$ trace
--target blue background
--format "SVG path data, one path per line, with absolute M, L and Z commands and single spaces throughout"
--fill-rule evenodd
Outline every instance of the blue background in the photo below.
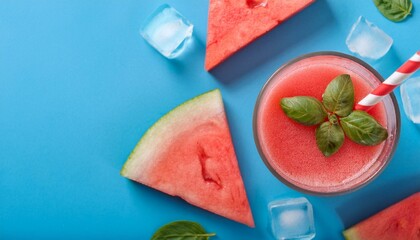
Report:
M 266 80 L 280 65 L 299 55 L 319 50 L 333 50 L 347 53 L 345 39 L 350 28 L 360 14 L 375 23 L 394 39 L 393 47 L 383 60 L 374 63 L 375 68 L 386 77 L 419 48 L 420 30 L 420 2 L 415 0 L 413 15 L 401 23 L 390 22 L 379 13 L 372 2 L 364 0 L 348 1 L 320 0 L 234 55 L 210 73 L 203 69 L 206 37 L 208 1 L 166 1 L 178 10 L 195 25 L 194 40 L 189 52 L 179 59 L 170 61 L 161 56 L 140 37 L 138 30 L 148 15 L 165 1 L 101 1 L 47 0 L 31 1 L 1 0 L 0 8 L 0 239 L 86 238 L 95 239 L 148 239 L 158 227 L 168 222 L 181 219 L 198 221 L 209 231 L 216 232 L 219 239 L 269 239 L 267 203 L 278 197 L 306 196 L 314 206 L 317 235 L 316 239 L 340 239 L 343 228 L 347 227 L 420 189 L 420 128 L 409 121 L 402 111 L 401 140 L 392 162 L 377 179 L 362 189 L 346 195 L 334 197 L 309 196 L 290 189 L 278 181 L 263 164 L 254 145 L 252 131 L 252 116 L 254 104 L 260 89 Z M 253 229 L 189 205 L 178 198 L 171 197 L 121 177 L 119 171 L 133 147 L 150 125 L 175 106 L 192 97 L 215 88 L 221 88 L 239 162 L 257 227 Z M 399 104 L 401 99 L 397 90 Z

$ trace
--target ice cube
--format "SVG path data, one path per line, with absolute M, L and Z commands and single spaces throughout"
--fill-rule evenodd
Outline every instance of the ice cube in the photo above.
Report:
M 415 77 L 417 78 L 411 78 L 407 80 L 401 85 L 400 90 L 401 95 L 403 104 L 404 111 L 407 116 L 411 121 L 415 123 L 420 124 L 420 77 Z
M 388 52 L 391 47 L 393 43 L 393 39 L 390 37 L 383 31 L 375 25 L 367 20 L 361 15 L 356 22 L 352 27 L 348 36 L 347 35 L 346 44 L 350 51 L 357 54 L 362 57 L 370 59 L 376 60 L 384 56 Z
M 140 32 L 144 39 L 164 56 L 171 59 L 176 57 L 182 53 L 191 38 L 193 30 L 193 25 L 186 19 L 175 9 L 167 4 L 164 4 L 155 10 L 151 16 L 146 20 L 145 24 L 141 27 Z
M 271 220 L 271 227 L 272 233 L 277 240 L 296 239 L 311 239 L 315 237 L 315 230 L 314 223 L 312 206 L 306 198 L 300 197 L 301 198 L 288 199 L 276 200 L 269 203 L 269 209 Z

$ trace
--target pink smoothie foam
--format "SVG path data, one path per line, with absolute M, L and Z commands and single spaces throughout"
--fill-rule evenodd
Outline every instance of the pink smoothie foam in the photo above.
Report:
M 304 126 L 288 118 L 280 107 L 280 101 L 283 97 L 304 96 L 312 96 L 321 101 L 323 92 L 332 79 L 341 74 L 350 74 L 353 83 L 355 92 L 355 103 L 367 95 L 380 82 L 372 73 L 369 77 L 370 83 L 365 80 L 366 76 L 362 77 L 353 61 L 335 56 L 316 56 L 296 63 L 277 74 L 266 87 L 265 92 L 261 96 L 257 119 L 258 137 L 262 150 L 268 162 L 277 173 L 290 182 L 310 188 L 320 188 L 336 187 L 355 180 L 369 169 L 375 162 L 384 147 L 384 143 L 374 146 L 364 146 L 357 144 L 346 138 L 342 148 L 335 154 L 326 158 L 317 147 L 315 136 L 316 126 L 312 127 Z M 368 112 L 383 126 L 387 126 L 386 114 L 383 102 L 373 108 Z

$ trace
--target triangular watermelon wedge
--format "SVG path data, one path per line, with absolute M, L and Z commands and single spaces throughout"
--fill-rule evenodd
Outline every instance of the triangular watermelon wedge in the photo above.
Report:
M 173 196 L 178 196 L 191 204 L 233 220 L 253 227 L 254 222 L 240 173 L 231 137 L 220 91 L 216 89 L 189 100 L 171 111 L 156 122 L 143 136 L 129 157 L 121 171 L 123 176 Z
M 420 192 L 419 192 L 391 206 L 371 217 L 344 231 L 343 234 L 347 240 L 420 240 Z
M 273 28 L 309 5 L 316 0 L 210 0 L 209 8 L 205 69 L 209 71 L 234 53 Z

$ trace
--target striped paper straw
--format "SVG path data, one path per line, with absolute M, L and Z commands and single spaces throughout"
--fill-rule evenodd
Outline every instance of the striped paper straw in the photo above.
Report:
M 416 71 L 420 68 L 420 51 L 415 54 L 399 68 L 380 85 L 364 98 L 355 106 L 355 110 L 360 110 L 367 111 L 376 104 L 381 101 L 383 97 L 390 93 L 406 79 L 408 78 Z

